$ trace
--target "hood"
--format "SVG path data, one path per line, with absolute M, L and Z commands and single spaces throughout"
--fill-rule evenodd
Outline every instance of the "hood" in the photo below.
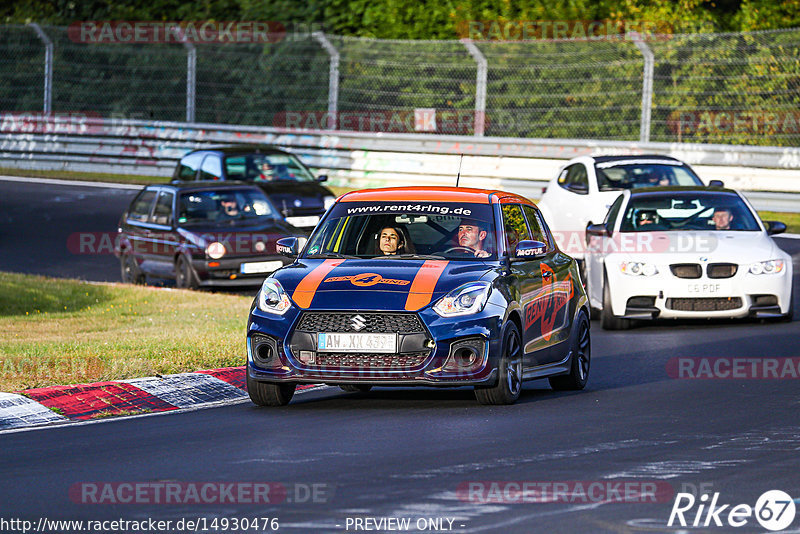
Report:
M 223 243 L 226 249 L 226 256 L 276 255 L 276 241 L 284 237 L 303 235 L 284 221 L 279 219 L 267 219 L 256 224 L 246 220 L 234 220 L 231 224 L 195 225 L 180 227 L 176 230 L 184 239 L 200 248 L 204 248 L 209 244 L 215 241 Z
M 434 302 L 450 291 L 467 282 L 478 280 L 492 270 L 491 264 L 483 262 L 472 262 L 437 260 L 343 259 L 313 260 L 303 259 L 278 271 L 275 275 L 294 302 L 302 308 L 339 310 L 344 309 L 395 310 L 416 311 Z
M 650 243 L 629 241 L 630 249 L 619 254 L 620 257 L 636 261 L 646 260 L 648 256 L 656 255 L 658 263 L 676 263 L 706 261 L 713 263 L 729 263 L 744 264 L 780 258 L 784 255 L 771 238 L 763 232 L 725 231 L 712 231 L 684 232 L 627 233 L 623 235 L 634 236 L 650 235 Z
M 324 211 L 324 197 L 328 196 L 335 197 L 333 193 L 317 182 L 274 181 L 270 182 L 257 182 L 257 184 L 270 199 L 279 212 L 283 212 L 285 208 L 290 214 L 297 213 L 320 212 Z

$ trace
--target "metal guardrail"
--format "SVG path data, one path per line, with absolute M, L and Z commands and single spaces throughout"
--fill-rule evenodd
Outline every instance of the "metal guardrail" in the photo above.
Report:
M 295 131 L 260 127 L 101 119 L 82 116 L 59 116 L 0 114 L 0 166 L 36 170 L 63 170 L 161 176 L 170 176 L 177 160 L 189 150 L 213 145 L 250 143 L 279 145 L 296 153 L 312 168 L 329 174 L 332 184 L 353 187 L 377 187 L 399 184 L 430 184 L 453 185 L 460 155 L 464 154 L 461 185 L 509 189 L 535 199 L 565 160 L 580 155 L 654 153 L 672 155 L 699 167 L 700 174 L 706 178 L 731 177 L 729 185 L 743 189 L 768 192 L 748 193 L 760 209 L 800 211 L 800 149 L 794 148 L 603 141 L 504 138 L 407 134 L 361 133 L 334 131 Z M 775 191 L 798 193 L 787 195 Z

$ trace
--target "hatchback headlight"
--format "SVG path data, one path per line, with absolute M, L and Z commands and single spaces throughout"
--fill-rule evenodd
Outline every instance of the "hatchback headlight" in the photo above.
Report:
M 267 278 L 263 283 L 257 297 L 257 305 L 260 310 L 269 313 L 281 315 L 285 313 L 291 306 L 291 301 L 279 281 L 273 278 Z
M 768 274 L 777 274 L 783 271 L 784 267 L 784 260 L 770 260 L 752 264 L 749 269 L 750 273 L 755 275 Z
M 433 310 L 442 317 L 449 317 L 474 314 L 482 311 L 488 299 L 491 289 L 491 283 L 483 281 L 473 282 L 460 286 L 443 297 L 433 306 Z
M 206 253 L 210 258 L 215 259 L 219 259 L 223 257 L 226 252 L 225 247 L 222 243 L 218 242 L 211 242 L 206 248 Z
M 622 262 L 620 265 L 620 269 L 622 273 L 634 276 L 652 276 L 658 273 L 658 271 L 655 264 L 643 262 Z

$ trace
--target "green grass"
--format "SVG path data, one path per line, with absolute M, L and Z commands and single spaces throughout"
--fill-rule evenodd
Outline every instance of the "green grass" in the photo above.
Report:
M 759 215 L 762 221 L 779 221 L 787 224 L 787 233 L 800 233 L 800 213 L 775 212 L 763 211 L 758 211 Z
M 241 365 L 245 362 L 245 325 L 252 298 L 243 296 L 194 291 L 65 280 L 0 272 L 0 391 L 13 391 L 36 387 L 139 377 Z

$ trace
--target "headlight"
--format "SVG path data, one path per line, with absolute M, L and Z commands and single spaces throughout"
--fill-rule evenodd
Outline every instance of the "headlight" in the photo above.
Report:
M 636 276 L 652 276 L 658 273 L 658 271 L 655 264 L 643 262 L 622 262 L 620 265 L 620 270 L 625 274 Z
M 324 198 L 324 209 L 327 211 L 331 205 L 332 206 L 335 202 L 336 198 L 331 196 L 327 196 L 325 197 Z
M 279 282 L 273 278 L 267 278 L 263 283 L 257 297 L 257 305 L 259 309 L 265 312 L 281 315 L 285 313 L 291 306 L 291 301 Z
M 783 271 L 784 267 L 784 260 L 770 260 L 752 264 L 749 269 L 749 273 L 757 275 L 764 274 L 777 274 Z
M 225 254 L 226 250 L 223 244 L 219 242 L 213 242 L 206 247 L 206 253 L 210 258 L 214 259 L 218 259 L 222 258 Z
M 491 289 L 491 285 L 489 282 L 482 281 L 478 282 L 473 282 L 460 286 L 443 297 L 433 306 L 433 310 L 442 317 L 448 317 L 475 314 L 482 311 L 488 299 Z

